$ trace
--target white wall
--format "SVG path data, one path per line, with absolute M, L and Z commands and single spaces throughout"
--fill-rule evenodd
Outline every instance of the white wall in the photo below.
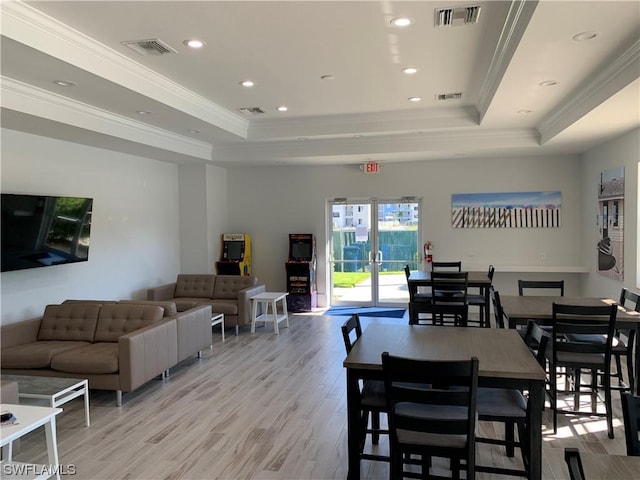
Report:
M 515 293 L 518 274 L 500 274 L 500 267 L 526 267 L 583 266 L 581 251 L 581 210 L 580 160 L 578 156 L 464 159 L 408 163 L 386 164 L 379 175 L 365 175 L 358 166 L 235 168 L 228 171 L 229 223 L 232 230 L 251 234 L 253 243 L 253 272 L 272 290 L 285 289 L 285 270 L 289 233 L 315 233 L 318 246 L 318 288 L 322 302 L 327 291 L 325 215 L 326 199 L 336 197 L 360 197 L 391 198 L 405 196 L 423 197 L 423 238 L 434 242 L 434 258 L 443 260 L 461 259 L 469 269 L 486 268 L 490 262 L 497 266 L 496 282 L 508 293 Z M 553 229 L 452 229 L 451 224 L 451 194 L 472 192 L 553 191 L 562 191 L 562 227 Z M 577 293 L 577 274 L 563 274 L 571 283 L 570 293 Z M 545 261 L 538 260 L 538 253 L 545 253 Z
M 584 261 L 590 266 L 590 274 L 585 277 L 581 292 L 587 296 L 603 295 L 618 299 L 622 286 L 638 291 L 638 256 L 638 163 L 640 159 L 640 129 L 635 129 L 629 133 L 597 147 L 588 152 L 583 156 L 581 177 L 583 193 L 582 198 L 582 236 L 585 240 Z M 596 259 L 598 233 L 595 222 L 598 209 L 597 189 L 600 173 L 605 170 L 623 166 L 625 170 L 624 231 L 624 280 L 620 282 L 597 273 Z
M 180 268 L 180 241 L 178 203 L 178 166 L 10 130 L 2 129 L 1 192 L 13 193 L 44 194 L 90 197 L 94 199 L 91 232 L 91 243 L 88 262 L 0 273 L 1 299 L 1 324 L 9 323 L 41 314 L 45 305 L 60 302 L 68 298 L 87 298 L 110 299 L 145 298 L 148 287 L 172 281 Z

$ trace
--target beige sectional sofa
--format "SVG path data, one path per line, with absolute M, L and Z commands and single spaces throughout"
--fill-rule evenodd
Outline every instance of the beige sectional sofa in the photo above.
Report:
M 2 373 L 11 374 L 87 378 L 91 389 L 115 390 L 117 394 L 117 406 L 122 405 L 122 393 L 132 391 L 157 376 L 164 376 L 169 369 L 188 356 L 211 344 L 211 309 L 206 305 L 178 314 L 175 304 L 131 301 L 68 300 L 59 305 L 48 305 L 42 317 L 2 326 L 0 332 Z
M 251 307 L 250 298 L 266 290 L 265 285 L 259 284 L 256 276 L 217 275 L 211 274 L 179 274 L 176 282 L 148 289 L 147 294 L 148 301 L 165 301 L 174 302 L 179 312 L 196 306 L 209 305 L 214 313 L 224 313 L 225 326 L 235 326 L 237 336 L 239 327 L 251 324 Z

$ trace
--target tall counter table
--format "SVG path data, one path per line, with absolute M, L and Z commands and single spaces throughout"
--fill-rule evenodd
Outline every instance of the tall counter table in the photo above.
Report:
M 508 319 L 509 328 L 515 328 L 520 325 L 526 325 L 529 319 L 545 324 L 550 325 L 552 320 L 553 303 L 576 305 L 595 306 L 610 305 L 618 301 L 609 298 L 593 297 L 533 296 L 501 295 L 501 303 L 505 315 Z M 632 388 L 636 395 L 640 395 L 640 313 L 623 307 L 619 305 L 616 317 L 616 327 L 623 329 L 635 330 L 635 384 Z
M 359 446 L 361 435 L 359 380 L 383 380 L 381 353 L 387 350 L 390 354 L 423 360 L 455 360 L 468 359 L 475 356 L 479 359 L 479 385 L 487 387 L 524 389 L 529 391 L 529 406 L 527 414 L 529 455 L 529 478 L 535 480 L 541 479 L 542 449 L 542 413 L 545 373 L 515 330 L 466 327 L 439 327 L 435 326 L 370 324 L 366 329 L 343 363 L 347 374 L 348 462 L 348 479 L 360 480 L 360 463 Z M 475 471 L 486 471 L 481 465 Z
M 9 411 L 17 418 L 17 422 L 12 425 L 0 426 L 0 446 L 2 447 L 3 459 L 1 463 L 2 479 L 45 479 L 53 477 L 60 480 L 60 466 L 58 458 L 55 416 L 62 412 L 61 408 L 6 404 L 0 404 L 1 412 Z M 12 443 L 26 434 L 44 425 L 46 438 L 48 465 L 42 465 L 13 462 Z

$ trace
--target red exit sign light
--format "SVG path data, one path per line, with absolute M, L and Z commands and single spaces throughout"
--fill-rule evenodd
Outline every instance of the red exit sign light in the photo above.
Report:
M 368 162 L 364 164 L 364 169 L 363 169 L 365 173 L 379 173 L 380 171 L 380 164 L 377 162 Z

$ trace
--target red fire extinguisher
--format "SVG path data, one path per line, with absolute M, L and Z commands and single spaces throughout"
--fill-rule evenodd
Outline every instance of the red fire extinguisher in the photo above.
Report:
M 424 254 L 425 262 L 428 263 L 432 263 L 433 259 L 432 248 L 432 244 L 429 240 L 424 246 Z

